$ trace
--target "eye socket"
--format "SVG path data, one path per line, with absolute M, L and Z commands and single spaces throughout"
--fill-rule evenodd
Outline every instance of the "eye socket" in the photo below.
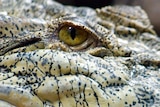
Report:
M 85 41 L 85 39 L 86 41 L 88 37 L 88 33 L 81 28 L 80 28 L 73 26 L 65 25 L 67 26 L 64 26 L 60 29 L 59 34 L 59 39 L 68 45 L 73 46 L 79 45 Z

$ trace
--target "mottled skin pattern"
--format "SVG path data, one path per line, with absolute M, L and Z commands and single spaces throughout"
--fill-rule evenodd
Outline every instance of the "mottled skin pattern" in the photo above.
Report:
M 154 31 L 146 13 L 140 7 L 118 6 L 108 6 L 101 9 L 94 10 L 86 7 L 80 7 L 64 6 L 56 2 L 49 0 L 26 1 L 15 0 L 8 2 L 2 0 L 0 4 L 0 106 L 5 107 L 86 107 L 160 107 L 160 40 Z

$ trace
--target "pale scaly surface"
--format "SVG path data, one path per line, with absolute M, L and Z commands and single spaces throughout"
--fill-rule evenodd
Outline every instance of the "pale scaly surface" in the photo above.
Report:
M 133 7 L 129 6 L 108 6 L 94 10 L 88 7 L 80 7 L 66 6 L 51 0 L 25 0 L 1 0 L 0 3 L 0 107 L 81 107 L 159 107 L 160 105 L 160 39 L 156 34 L 145 11 L 138 6 Z

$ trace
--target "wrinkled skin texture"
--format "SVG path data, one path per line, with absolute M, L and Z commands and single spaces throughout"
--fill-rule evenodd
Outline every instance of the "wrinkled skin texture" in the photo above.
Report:
M 13 1 L 8 3 L 9 2 L 2 1 L 0 8 L 0 106 L 11 107 L 11 106 L 22 107 L 103 107 L 159 107 L 160 105 L 160 40 L 153 29 L 146 13 L 140 7 L 118 6 L 107 6 L 96 10 L 86 7 L 80 7 L 64 6 L 56 2 L 50 0 L 42 1 L 38 0 L 32 3 L 29 1 Z

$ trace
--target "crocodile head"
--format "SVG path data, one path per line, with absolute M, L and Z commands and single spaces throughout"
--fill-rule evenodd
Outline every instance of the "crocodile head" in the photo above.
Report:
M 49 0 L 45 1 L 37 1 L 31 2 L 23 1 L 19 1 L 11 3 L 4 3 L 1 9 L 0 20 L 0 84 L 0 103 L 6 106 L 29 107 L 44 107 L 48 106 L 59 107 L 85 107 L 89 106 L 116 107 L 123 107 L 128 106 L 137 107 L 158 106 L 160 97 L 160 86 L 159 82 L 160 72 L 160 58 L 159 54 L 160 40 L 156 35 L 153 30 L 146 14 L 141 8 L 126 6 L 126 8 L 133 12 L 131 16 L 127 15 L 128 11 L 124 11 L 125 6 L 119 7 L 108 6 L 101 9 L 96 10 L 86 7 L 80 7 L 64 6 L 54 1 Z M 144 17 L 147 18 L 147 23 L 149 27 L 147 28 L 143 22 L 145 22 L 139 14 L 136 15 L 137 11 L 142 11 Z M 145 27 L 142 26 L 138 23 L 143 23 Z M 109 16 L 108 13 L 108 7 L 109 9 Z

